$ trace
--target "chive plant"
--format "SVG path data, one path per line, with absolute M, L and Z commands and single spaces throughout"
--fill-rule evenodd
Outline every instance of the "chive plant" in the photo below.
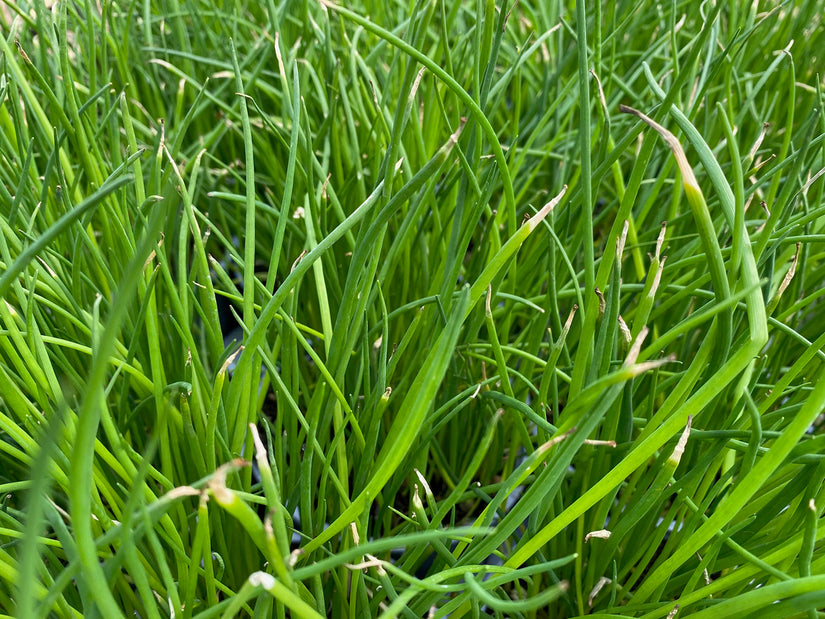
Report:
M 819 61 L 825 41 L 820 2 L 537 1 L 291 2 L 39 2 L 4 2 L 0 45 L 0 615 L 24 617 L 576 617 L 816 617 L 825 614 L 825 432 L 825 261 L 825 118 Z

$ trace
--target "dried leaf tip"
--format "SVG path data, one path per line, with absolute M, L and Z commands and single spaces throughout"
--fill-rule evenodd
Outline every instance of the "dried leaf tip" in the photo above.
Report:
M 249 427 L 255 448 L 255 456 L 258 463 L 259 467 L 269 467 L 269 463 L 267 459 L 267 454 L 266 449 L 255 424 L 253 423 L 249 423 Z
M 590 593 L 588 597 L 588 606 L 592 609 L 595 599 L 604 587 L 606 585 L 613 581 L 609 578 L 602 576 L 593 588 Z
M 460 120 L 459 125 L 455 132 L 452 133 L 448 139 L 449 149 L 458 142 L 458 139 L 466 123 L 466 120 L 463 116 Z
M 218 467 L 209 480 L 207 484 L 214 497 L 221 505 L 225 505 L 233 501 L 236 497 L 235 492 L 226 487 L 226 479 L 229 471 L 236 470 L 250 465 L 251 463 L 240 458 L 237 458 Z
M 676 446 L 668 461 L 675 469 L 678 465 L 685 450 L 687 441 L 690 433 L 692 422 L 692 416 L 689 415 L 685 429 L 679 439 Z
M 687 160 L 684 150 L 675 135 L 658 123 L 643 113 L 631 107 L 620 105 L 619 108 L 623 113 L 627 113 L 635 116 L 647 124 L 656 131 L 663 138 L 670 148 L 673 153 L 682 176 L 683 184 L 688 191 L 692 190 L 696 192 L 700 192 L 698 182 Z
M 633 365 L 641 352 L 641 347 L 649 332 L 649 328 L 645 325 L 638 334 L 629 351 L 625 363 L 628 366 Z
M 179 486 L 171 490 L 165 495 L 167 499 L 172 500 L 184 497 L 202 495 L 201 491 L 190 486 Z
M 776 294 L 775 301 L 779 300 L 794 278 L 799 261 L 801 244 L 797 241 L 795 254 L 792 260 L 789 270 L 784 277 L 780 285 Z
M 541 445 L 536 449 L 536 452 L 543 452 L 560 443 L 568 437 L 572 435 L 578 428 L 574 427 L 573 428 L 555 436 L 550 439 Z
M 227 374 L 226 373 L 232 364 L 242 352 L 244 350 L 244 346 L 240 346 L 237 350 L 228 357 L 220 368 L 219 373 Z
M 657 269 L 654 275 L 654 278 L 648 294 L 648 298 L 654 298 L 656 292 L 660 284 L 662 274 L 665 263 L 667 257 L 665 255 L 661 260 Z
M 632 335 L 630 330 L 625 321 L 621 315 L 617 316 L 620 332 L 626 344 L 631 344 L 632 340 Z
M 606 310 L 606 300 L 601 290 L 597 286 L 594 291 L 597 296 L 599 300 L 599 317 L 603 316 Z
M 249 584 L 253 587 L 261 587 L 268 591 L 272 590 L 275 586 L 276 581 L 272 575 L 262 571 L 256 571 L 249 576 L 248 579 Z
M 567 190 L 568 186 L 565 184 L 559 194 L 558 194 L 541 208 L 536 214 L 527 221 L 525 225 L 527 225 L 530 231 L 536 228 L 543 220 L 560 202 Z
M 764 122 L 761 131 L 749 152 L 746 158 L 746 162 L 748 162 L 748 167 L 753 160 L 754 160 L 770 126 L 770 123 Z
M 584 540 L 586 544 L 589 540 L 593 538 L 602 539 L 609 539 L 611 535 L 611 531 L 605 529 L 592 531 L 586 534 Z
M 569 314 L 567 319 L 564 324 L 563 333 L 567 333 L 571 327 L 576 313 L 579 307 L 575 303 Z
M 622 232 L 617 239 L 616 252 L 616 259 L 620 262 L 622 258 L 626 242 L 629 226 L 629 221 L 625 219 L 623 226 Z
M 659 259 L 661 254 L 661 250 L 665 239 L 666 230 L 667 226 L 667 221 L 662 221 L 661 228 L 659 234 L 657 238 L 655 249 L 655 258 Z

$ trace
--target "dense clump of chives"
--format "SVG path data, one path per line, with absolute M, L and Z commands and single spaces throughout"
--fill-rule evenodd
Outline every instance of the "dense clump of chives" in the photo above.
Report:
M 825 46 L 819 3 L 558 2 L 202 3 L 167 1 L 149 3 L 8 3 L 0 20 L 0 617 L 527 617 L 820 616 L 825 606 L 823 413 L 825 344 L 825 111 L 817 55 Z

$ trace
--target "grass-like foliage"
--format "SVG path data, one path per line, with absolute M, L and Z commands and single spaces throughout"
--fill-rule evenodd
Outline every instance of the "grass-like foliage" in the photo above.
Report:
M 504 617 L 813 617 L 825 615 L 825 352 L 825 115 L 821 71 L 825 37 L 821 1 L 496 0 L 383 2 L 182 0 L 3 2 L 0 66 L 0 610 L 18 617 Z

